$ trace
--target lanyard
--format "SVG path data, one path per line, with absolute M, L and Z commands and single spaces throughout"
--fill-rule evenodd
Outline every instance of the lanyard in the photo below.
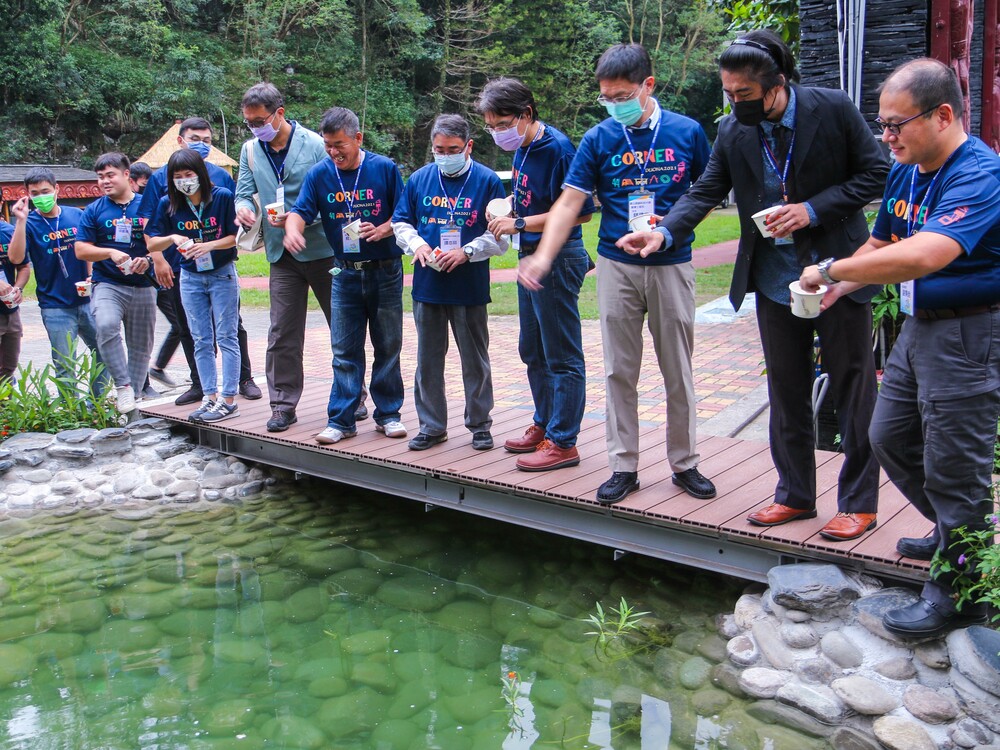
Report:
M 279 185 L 283 185 L 283 178 L 284 168 L 288 157 L 287 153 L 283 161 L 280 169 L 276 166 L 270 154 L 270 149 L 266 143 L 261 142 L 262 147 L 266 157 L 274 172 L 278 181 Z
M 195 214 L 198 222 L 199 242 L 203 241 L 203 235 L 202 231 L 203 223 L 202 218 L 205 205 L 203 201 L 197 208 L 193 205 L 189 197 L 185 196 L 185 199 L 189 208 L 193 214 Z
M 542 134 L 544 126 L 540 121 L 539 126 L 534 137 L 526 149 L 519 165 L 514 165 L 515 177 L 513 187 L 513 206 L 515 215 L 518 215 L 519 197 L 519 190 L 520 176 L 531 149 L 535 142 L 539 139 Z
M 785 161 L 784 168 L 780 171 L 777 163 L 777 159 L 762 131 L 758 130 L 761 142 L 763 146 L 766 159 L 769 165 L 779 180 L 783 201 L 787 204 L 789 200 L 787 188 L 787 180 L 791 163 L 795 140 L 795 132 L 793 129 L 791 139 Z
M 54 231 L 51 224 L 45 216 L 38 212 L 38 214 L 46 223 L 54 235 L 56 246 L 55 254 L 59 263 L 61 272 L 64 278 L 69 278 L 69 274 L 62 257 L 61 244 L 61 240 L 59 234 L 59 229 L 61 210 L 59 215 L 57 213 Z
M 347 193 L 338 168 L 336 164 L 333 164 L 335 172 L 341 191 L 344 196 L 344 202 L 348 209 L 348 221 L 354 220 L 354 211 L 353 207 L 354 203 L 353 196 L 356 195 L 362 170 L 365 162 L 364 155 L 364 150 L 361 153 L 361 160 L 358 167 L 353 188 L 350 194 Z
M 916 177 L 919 169 L 919 165 L 914 165 L 911 175 L 907 213 L 907 237 L 911 237 L 914 233 L 917 213 L 914 206 Z M 924 203 L 929 203 L 931 192 L 938 178 L 944 171 L 961 148 L 961 146 L 952 153 L 941 167 L 933 176 L 924 194 Z
M 629 134 L 627 126 L 622 126 L 624 135 L 630 149 L 636 156 L 636 164 L 640 173 L 640 177 L 639 184 L 641 188 L 645 187 L 647 183 L 646 176 L 646 160 L 648 153 L 654 150 L 658 135 L 663 119 L 662 112 L 655 128 L 650 146 L 648 151 L 640 157 L 637 153 Z
M 457 226 L 455 219 L 455 210 L 467 184 L 471 176 L 474 165 L 470 164 L 466 178 L 453 203 L 444 185 L 440 169 L 437 170 L 439 180 L 439 184 L 446 200 L 446 208 L 449 214 L 450 222 L 451 226 Z

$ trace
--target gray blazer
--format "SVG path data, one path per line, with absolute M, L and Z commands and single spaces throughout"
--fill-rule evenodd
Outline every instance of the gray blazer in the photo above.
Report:
M 277 178 L 257 139 L 245 141 L 241 149 L 236 194 L 236 209 L 243 207 L 255 212 L 275 201 L 278 184 Z M 283 175 L 285 211 L 291 210 L 297 199 L 307 172 L 316 164 L 327 158 L 322 137 L 300 124 L 296 124 L 284 166 Z M 322 226 L 317 217 L 305 228 L 306 249 L 290 256 L 301 262 L 311 261 L 331 257 L 335 254 L 326 237 Z M 284 252 L 283 244 L 284 230 L 270 226 L 265 217 L 263 222 L 266 258 L 271 263 L 278 261 Z M 249 167 L 248 148 L 254 148 L 253 169 Z M 253 198 L 254 193 L 259 193 L 260 209 L 254 205 Z

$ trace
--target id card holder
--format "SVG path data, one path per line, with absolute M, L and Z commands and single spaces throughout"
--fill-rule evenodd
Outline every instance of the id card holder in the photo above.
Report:
M 195 259 L 195 264 L 197 272 L 204 272 L 214 270 L 214 263 L 210 252 Z
M 355 254 L 360 253 L 360 238 L 352 238 L 342 227 L 342 249 L 345 254 Z
M 444 252 L 449 252 L 453 250 L 461 250 L 462 245 L 461 238 L 461 232 L 455 224 L 449 223 L 440 233 L 440 238 L 439 247 Z
M 275 198 L 275 202 L 278 203 L 284 204 L 285 190 L 283 184 L 279 184 L 276 190 Z
M 643 187 L 638 190 L 628 194 L 628 213 L 629 221 L 642 217 L 654 215 L 655 211 L 655 198 L 654 194 Z
M 515 252 L 520 252 L 521 242 L 521 232 L 516 232 L 512 235 L 511 242 L 511 246 Z
M 115 237 L 114 242 L 121 244 L 131 244 L 132 236 L 132 229 L 131 220 L 127 218 L 122 218 L 115 221 Z
M 915 281 L 911 280 L 900 283 L 900 309 L 905 315 L 912 316 L 915 314 Z

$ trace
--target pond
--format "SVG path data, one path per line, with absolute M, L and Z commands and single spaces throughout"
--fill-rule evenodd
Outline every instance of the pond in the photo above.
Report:
M 484 750 L 534 748 L 744 748 L 756 750 L 826 747 L 818 741 L 753 719 L 742 702 L 711 683 L 712 666 L 725 658 L 725 642 L 714 632 L 714 615 L 731 610 L 744 584 L 717 575 L 632 556 L 613 562 L 611 550 L 448 511 L 425 512 L 419 504 L 308 480 L 236 505 L 176 506 L 112 512 L 91 510 L 0 521 L 0 747 L 7 749 L 303 750 L 317 748 Z M 641 633 L 599 644 L 587 619 L 600 601 L 609 620 L 622 598 L 643 615 Z

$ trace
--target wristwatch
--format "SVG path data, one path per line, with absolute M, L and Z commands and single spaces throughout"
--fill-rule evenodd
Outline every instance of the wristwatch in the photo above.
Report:
M 819 261 L 817 265 L 818 272 L 824 281 L 825 282 L 831 285 L 839 282 L 831 276 L 829 269 L 836 260 L 835 258 L 831 257 Z
M 473 248 L 470 246 L 463 247 L 463 251 L 467 259 L 471 260 L 474 252 Z
M 524 218 L 519 217 L 514 220 L 514 227 L 517 232 L 523 232 L 526 228 L 526 222 Z

